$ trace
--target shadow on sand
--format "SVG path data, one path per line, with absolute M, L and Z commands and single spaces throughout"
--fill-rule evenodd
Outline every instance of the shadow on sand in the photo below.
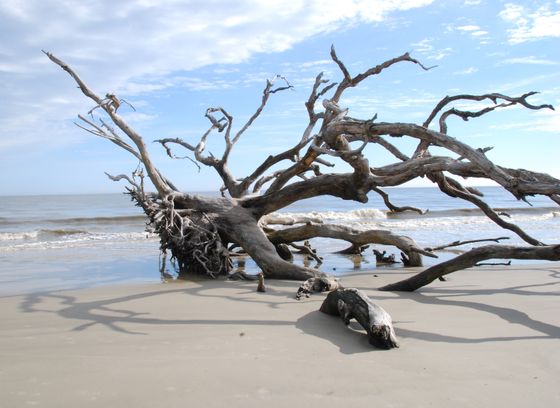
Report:
M 140 328 L 147 325 L 189 325 L 292 326 L 304 333 L 329 341 L 340 349 L 340 353 L 351 354 L 375 350 L 369 345 L 365 331 L 353 322 L 348 329 L 339 318 L 322 314 L 318 310 L 325 295 L 316 295 L 302 302 L 313 303 L 314 311 L 305 313 L 297 319 L 252 319 L 241 316 L 213 319 L 169 319 L 152 317 L 150 313 L 136 311 L 123 308 L 123 303 L 174 294 L 210 298 L 219 298 L 234 302 L 243 302 L 259 309 L 260 316 L 271 316 L 271 309 L 282 309 L 302 306 L 294 297 L 298 284 L 294 282 L 276 281 L 270 284 L 268 292 L 262 295 L 255 295 L 255 282 L 201 281 L 192 286 L 186 283 L 177 288 L 160 288 L 113 298 L 85 301 L 69 292 L 60 291 L 35 293 L 24 296 L 19 309 L 27 313 L 53 313 L 62 318 L 82 322 L 72 331 L 82 331 L 98 324 L 116 332 L 132 335 L 147 335 Z M 513 296 L 548 296 L 550 301 L 555 301 L 560 292 L 557 288 L 560 283 L 558 271 L 550 270 L 550 277 L 555 280 L 544 283 L 509 287 L 494 290 L 463 286 L 457 288 L 449 287 L 425 288 L 419 293 L 391 293 L 373 291 L 369 288 L 363 288 L 391 314 L 391 303 L 403 299 L 412 301 L 411 305 L 417 304 L 419 322 L 422 316 L 422 305 L 440 305 L 443 313 L 452 313 L 454 308 L 466 308 L 495 316 L 510 324 L 520 325 L 535 331 L 535 335 L 467 338 L 426 331 L 409 330 L 405 327 L 407 322 L 399 322 L 398 316 L 393 316 L 397 335 L 400 339 L 413 339 L 431 342 L 464 343 L 477 343 L 560 338 L 560 327 L 532 318 L 529 314 L 515 308 L 515 299 L 507 306 L 499 306 L 480 301 L 481 297 L 493 295 L 498 293 Z M 56 301 L 57 308 L 43 308 L 42 303 Z

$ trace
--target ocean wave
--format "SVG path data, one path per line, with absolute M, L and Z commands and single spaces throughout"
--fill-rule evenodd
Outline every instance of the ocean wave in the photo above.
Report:
M 0 241 L 7 241 L 28 240 L 35 239 L 39 236 L 39 231 L 32 231 L 30 232 L 8 232 L 0 233 Z
M 428 211 L 422 214 L 411 211 L 396 213 L 372 208 L 346 211 L 314 211 L 302 213 L 300 212 L 288 212 L 274 213 L 284 217 L 315 218 L 325 221 L 359 221 L 382 220 L 401 220 L 444 219 L 454 218 L 461 219 L 468 217 L 486 217 L 480 208 L 471 208 L 444 210 Z M 515 208 L 494 208 L 494 211 L 501 215 L 507 220 L 509 215 L 512 220 L 519 219 L 534 220 L 560 217 L 560 213 L 556 207 L 541 207 Z
M 59 224 L 114 224 L 136 222 L 145 222 L 148 218 L 144 215 L 132 215 L 128 216 L 121 216 L 99 217 L 87 217 L 65 218 L 61 219 L 45 220 L 45 221 Z
M 373 208 L 367 209 L 359 209 L 347 211 L 314 211 L 302 213 L 303 212 L 281 212 L 273 213 L 274 217 L 282 218 L 293 217 L 294 219 L 298 218 L 302 218 L 306 219 L 311 218 L 318 219 L 322 221 L 345 221 L 373 219 L 386 219 L 387 215 L 385 211 Z
M 39 229 L 39 230 L 19 232 L 8 232 L 0 233 L 0 241 L 34 240 L 39 239 L 45 239 L 69 236 L 78 235 L 85 235 L 89 234 L 86 230 L 64 229 Z
M 146 215 L 128 215 L 126 216 L 113 216 L 91 217 L 52 218 L 42 218 L 32 217 L 27 219 L 5 218 L 0 217 L 0 227 L 5 226 L 3 227 L 22 225 L 64 225 L 112 225 L 133 224 L 137 224 L 141 225 L 146 223 L 147 219 Z
M 102 233 L 96 234 L 92 233 L 84 234 L 74 234 L 62 236 L 58 239 L 44 240 L 35 239 L 31 240 L 20 239 L 19 242 L 4 242 L 9 245 L 0 245 L 0 252 L 8 252 L 29 249 L 57 249 L 106 245 L 113 246 L 118 243 L 131 243 L 149 240 L 157 242 L 158 236 L 155 234 L 144 232 L 128 232 L 126 233 Z M 0 234 L 1 237 L 7 234 Z M 22 236 L 27 233 L 21 233 Z

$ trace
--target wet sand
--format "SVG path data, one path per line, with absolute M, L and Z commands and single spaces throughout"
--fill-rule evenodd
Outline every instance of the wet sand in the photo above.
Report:
M 554 263 L 535 266 L 478 268 L 451 274 L 447 282 L 436 282 L 417 293 L 378 292 L 375 288 L 408 276 L 413 270 L 387 270 L 343 277 L 344 286 L 360 288 L 392 315 L 401 348 L 386 351 L 372 348 L 354 321 L 348 330 L 340 319 L 318 312 L 324 293 L 299 302 L 293 298 L 299 283 L 284 281 L 267 281 L 267 293 L 257 293 L 255 282 L 196 281 L 161 284 L 126 284 L 78 290 L 45 292 L 0 298 L 0 400 L 5 407 L 74 407 L 281 407 L 302 405 L 306 407 L 353 406 L 360 404 L 383 407 L 495 407 L 560 406 L 560 264 Z

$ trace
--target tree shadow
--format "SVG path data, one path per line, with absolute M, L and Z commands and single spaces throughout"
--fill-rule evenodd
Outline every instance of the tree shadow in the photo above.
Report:
M 84 331 L 98 324 L 116 332 L 133 335 L 144 335 L 149 334 L 136 329 L 134 325 L 227 325 L 294 326 L 303 332 L 329 341 L 338 347 L 342 354 L 353 354 L 377 350 L 368 343 L 366 333 L 353 321 L 348 329 L 339 318 L 323 314 L 318 309 L 325 296 L 316 295 L 302 302 L 315 304 L 315 309 L 296 320 L 250 319 L 227 318 L 221 319 L 170 319 L 153 317 L 147 312 L 123 308 L 121 304 L 128 302 L 173 294 L 211 298 L 217 298 L 263 306 L 267 309 L 277 309 L 281 307 L 300 307 L 301 302 L 295 301 L 294 296 L 299 282 L 275 281 L 266 294 L 256 294 L 256 282 L 206 281 L 197 282 L 196 286 L 152 290 L 106 299 L 86 301 L 65 291 L 42 292 L 24 295 L 19 309 L 26 313 L 50 313 L 66 319 L 81 322 L 71 331 Z M 390 301 L 405 299 L 420 304 L 446 306 L 450 308 L 445 312 L 452 312 L 453 308 L 465 308 L 493 315 L 508 323 L 520 325 L 535 331 L 535 335 L 468 338 L 425 331 L 410 330 L 403 326 L 408 322 L 394 321 L 397 337 L 433 342 L 462 343 L 477 343 L 560 338 L 560 327 L 531 317 L 526 313 L 512 307 L 497 306 L 464 298 L 477 297 L 500 293 L 518 296 L 559 296 L 559 291 L 534 292 L 530 289 L 554 288 L 560 281 L 513 286 L 495 290 L 472 287 L 449 288 L 443 287 L 425 288 L 420 292 L 409 293 L 403 292 L 372 292 L 370 288 L 360 288 L 370 294 L 374 301 L 382 301 L 385 308 L 390 312 Z M 57 301 L 57 308 L 53 310 L 41 305 L 52 300 Z M 554 278 L 560 278 L 558 271 L 550 270 Z
M 265 296 L 255 296 L 249 299 L 244 295 L 256 293 L 254 285 L 244 282 L 208 281 L 204 284 L 195 287 L 161 290 L 155 290 L 107 299 L 88 301 L 81 300 L 77 297 L 65 292 L 41 292 L 24 295 L 23 300 L 20 304 L 20 310 L 25 313 L 50 313 L 68 319 L 85 322 L 75 327 L 71 331 L 83 331 L 95 325 L 100 325 L 117 332 L 136 335 L 144 335 L 148 333 L 127 329 L 122 325 L 252 325 L 289 326 L 294 324 L 293 320 L 249 319 L 170 319 L 150 317 L 148 312 L 138 312 L 120 307 L 118 304 L 172 294 L 181 294 L 187 296 L 192 296 L 227 299 L 232 301 L 261 304 L 269 308 L 277 308 L 281 305 L 298 303 L 295 299 L 287 301 L 288 294 L 287 290 L 275 290 L 267 292 Z M 50 300 L 58 301 L 59 308 L 52 310 L 41 306 L 41 304 Z M 224 294 L 221 290 L 213 291 L 225 288 L 236 288 L 235 294 L 231 295 Z M 294 288 L 292 295 L 296 294 Z
M 490 289 L 475 287 L 448 288 L 442 287 L 436 287 L 422 288 L 422 292 L 393 292 L 398 298 L 410 300 L 422 304 L 465 308 L 493 315 L 510 324 L 520 325 L 541 334 L 529 336 L 508 336 L 477 338 L 466 338 L 450 336 L 434 333 L 430 333 L 398 328 L 397 334 L 403 336 L 427 341 L 465 343 L 478 343 L 500 341 L 531 340 L 536 339 L 560 339 L 560 327 L 553 324 L 535 319 L 528 314 L 512 307 L 499 306 L 477 301 L 465 300 L 464 297 L 472 297 L 489 296 L 499 294 L 506 294 L 516 296 L 560 296 L 560 290 L 552 291 L 533 291 L 529 289 L 559 287 L 560 281 L 513 286 L 497 289 Z M 546 270 L 551 278 L 560 278 L 560 272 L 553 270 Z

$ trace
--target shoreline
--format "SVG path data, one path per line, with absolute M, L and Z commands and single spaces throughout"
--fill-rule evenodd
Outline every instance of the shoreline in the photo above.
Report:
M 557 301 L 560 294 L 560 264 L 475 268 L 450 274 L 448 282 L 435 282 L 415 293 L 380 292 L 374 289 L 410 274 L 411 270 L 379 270 L 342 277 L 343 285 L 361 289 L 392 316 L 400 348 L 386 351 L 372 348 L 360 328 L 353 321 L 348 330 L 340 319 L 318 312 L 325 293 L 298 302 L 294 298 L 299 282 L 267 280 L 267 293 L 256 293 L 256 282 L 192 281 L 152 284 L 147 283 L 106 286 L 76 290 L 50 291 L 0 298 L 0 316 L 3 326 L 0 336 L 0 397 L 7 406 L 126 406 L 147 407 L 220 406 L 241 407 L 284 406 L 302 403 L 318 407 L 376 403 L 394 407 L 501 406 L 522 407 L 534 404 L 536 395 L 541 406 L 557 406 L 560 402 L 557 380 L 560 370 L 560 357 L 557 352 L 560 335 L 560 315 Z

